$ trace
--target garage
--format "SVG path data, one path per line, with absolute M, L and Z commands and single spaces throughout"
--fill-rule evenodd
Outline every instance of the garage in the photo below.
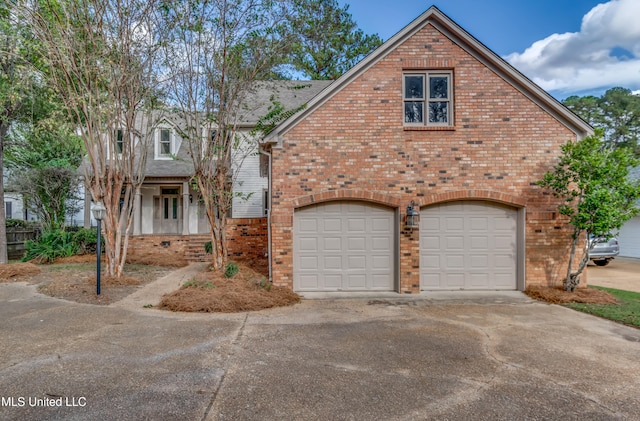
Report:
M 629 257 L 640 258 L 640 217 L 635 217 L 627 221 L 620 230 L 619 237 L 618 237 L 620 249 L 620 256 Z
M 396 253 L 395 210 L 369 203 L 353 201 L 323 203 L 296 210 L 294 214 L 294 289 L 301 292 L 308 291 L 395 291 L 396 265 Z
M 420 278 L 422 290 L 517 290 L 518 258 L 517 254 L 518 210 L 501 204 L 479 201 L 458 201 L 421 208 L 420 233 Z

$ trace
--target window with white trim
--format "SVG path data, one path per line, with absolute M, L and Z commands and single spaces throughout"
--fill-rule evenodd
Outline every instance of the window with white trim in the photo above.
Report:
M 159 128 L 156 132 L 156 136 L 155 159 L 170 159 L 174 153 L 173 148 L 173 136 L 170 128 Z
M 412 71 L 404 73 L 403 82 L 403 94 L 404 122 L 405 126 L 432 126 L 447 127 L 453 125 L 453 114 L 452 71 Z
M 122 154 L 123 150 L 123 130 L 121 129 L 116 129 L 115 138 L 115 152 L 118 154 Z

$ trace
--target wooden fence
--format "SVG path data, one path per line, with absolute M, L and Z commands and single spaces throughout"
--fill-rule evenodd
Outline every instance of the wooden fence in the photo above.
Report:
M 27 240 L 31 240 L 36 239 L 40 232 L 38 229 L 24 228 L 17 228 L 7 227 L 7 243 L 8 257 L 10 260 L 17 259 L 21 259 L 23 256 L 26 248 L 25 244 Z

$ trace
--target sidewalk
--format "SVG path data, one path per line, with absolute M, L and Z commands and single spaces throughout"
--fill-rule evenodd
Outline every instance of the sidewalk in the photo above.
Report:
M 109 307 L 121 308 L 130 310 L 141 309 L 146 305 L 151 304 L 155 306 L 159 303 L 163 295 L 176 290 L 186 281 L 190 280 L 198 273 L 206 269 L 208 263 L 192 263 L 185 267 L 180 268 L 157 280 L 146 285 L 140 289 L 121 300 L 109 305 Z

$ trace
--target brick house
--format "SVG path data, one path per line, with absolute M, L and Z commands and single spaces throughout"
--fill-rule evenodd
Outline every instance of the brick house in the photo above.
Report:
M 423 290 L 523 290 L 526 285 L 560 282 L 567 267 L 569 229 L 556 212 L 555 200 L 534 184 L 555 162 L 563 143 L 592 134 L 591 127 L 456 24 L 433 6 L 308 103 L 307 108 L 282 123 L 264 139 L 263 147 L 270 155 L 270 266 L 273 282 L 301 292 L 324 291 L 392 291 L 415 294 Z

